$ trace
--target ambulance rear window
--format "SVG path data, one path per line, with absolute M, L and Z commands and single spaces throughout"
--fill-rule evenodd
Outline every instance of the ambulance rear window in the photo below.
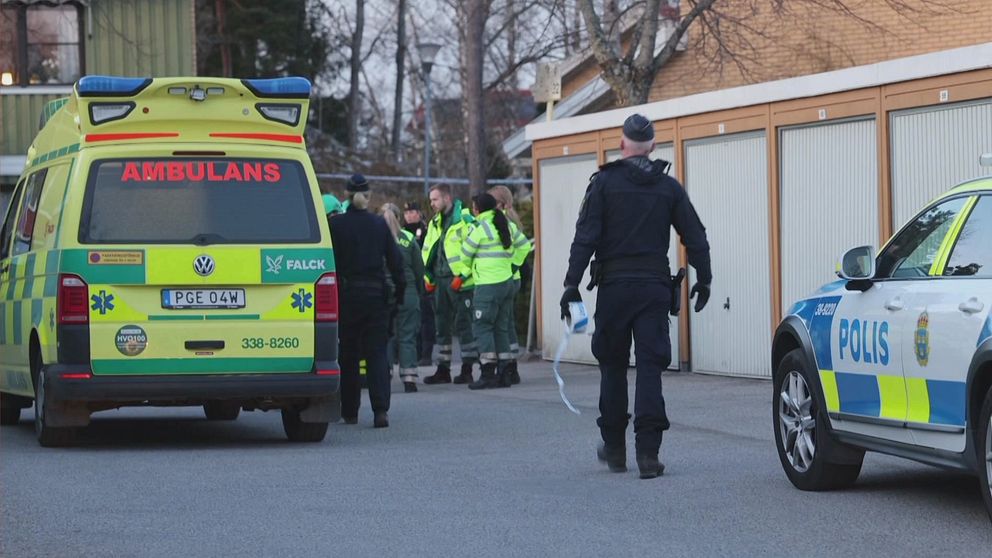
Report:
M 171 244 L 255 244 L 314 243 L 320 240 L 316 211 L 304 169 L 299 162 L 286 160 L 169 158 L 165 159 L 120 159 L 95 161 L 90 169 L 79 232 L 79 241 L 83 243 L 120 244 L 124 243 Z

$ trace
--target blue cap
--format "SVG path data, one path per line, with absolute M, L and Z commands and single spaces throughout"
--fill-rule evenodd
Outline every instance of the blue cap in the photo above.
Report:
M 652 123 L 645 116 L 635 113 L 626 119 L 623 125 L 623 135 L 633 141 L 638 142 L 645 142 L 654 140 L 655 135 Z

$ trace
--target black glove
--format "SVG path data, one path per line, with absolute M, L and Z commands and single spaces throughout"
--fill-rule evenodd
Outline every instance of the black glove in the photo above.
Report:
M 692 288 L 690 292 L 690 299 L 691 299 L 697 296 L 694 308 L 695 312 L 699 312 L 706 306 L 711 294 L 710 285 L 697 282 Z
M 571 317 L 569 307 L 570 302 L 582 302 L 581 296 L 578 287 L 570 286 L 566 288 L 560 302 L 561 312 L 561 318 L 565 320 L 571 321 Z

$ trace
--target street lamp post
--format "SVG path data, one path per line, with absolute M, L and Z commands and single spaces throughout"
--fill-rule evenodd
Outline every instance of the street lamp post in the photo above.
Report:
M 431 148 L 431 129 L 432 125 L 431 114 L 431 86 L 430 73 L 436 56 L 442 45 L 431 43 L 418 43 L 417 47 L 421 62 L 421 68 L 423 73 L 425 86 L 425 119 L 424 142 L 424 193 L 425 197 L 429 195 L 429 187 Z

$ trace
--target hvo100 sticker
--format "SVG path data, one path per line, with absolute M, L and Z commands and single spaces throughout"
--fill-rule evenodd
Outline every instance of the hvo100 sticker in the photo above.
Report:
M 119 352 L 126 356 L 132 357 L 141 354 L 147 346 L 148 339 L 146 333 L 141 327 L 134 325 L 127 325 L 119 329 L 115 337 L 115 343 Z

